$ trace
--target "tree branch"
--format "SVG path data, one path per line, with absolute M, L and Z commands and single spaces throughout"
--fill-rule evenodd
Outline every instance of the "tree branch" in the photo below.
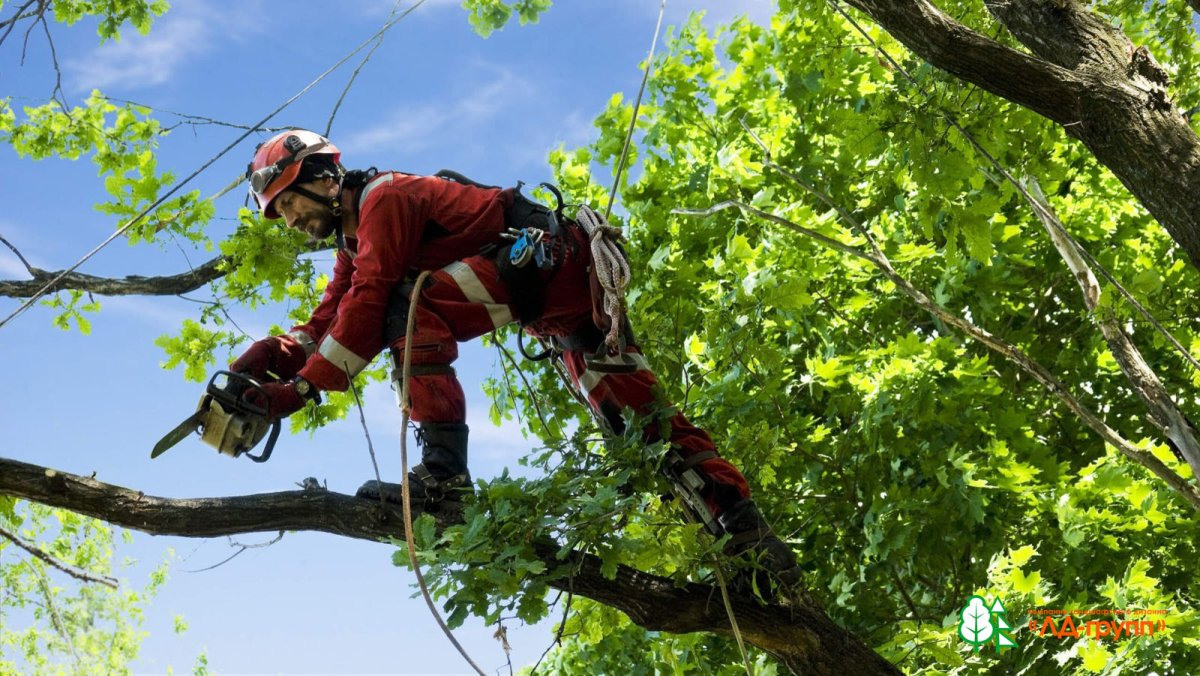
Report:
M 950 17 L 928 0 L 845 0 L 848 4 L 865 12 L 893 36 L 915 53 L 935 66 L 997 95 L 1026 107 L 1061 124 L 1077 121 L 1081 86 L 1068 69 L 1003 45 L 975 31 Z M 838 0 L 829 0 L 840 13 Z
M 0 494 L 67 509 L 117 525 L 153 534 L 192 537 L 211 537 L 285 530 L 318 531 L 351 538 L 375 541 L 403 537 L 400 508 L 323 490 L 292 491 L 218 498 L 163 498 L 36 465 L 0 458 Z M 572 575 L 548 578 L 548 585 L 615 607 L 646 630 L 680 633 L 701 631 L 730 636 L 729 623 L 721 604 L 712 602 L 718 592 L 709 585 L 690 583 L 680 587 L 672 580 L 620 565 L 614 579 L 604 577 L 599 557 L 575 551 L 559 560 L 557 544 L 547 541 L 536 543 L 537 554 L 552 571 L 571 568 Z M 730 599 L 746 640 L 775 656 L 797 674 L 897 674 L 901 673 L 849 632 L 836 625 L 821 609 L 808 606 L 763 605 L 751 598 L 739 595 Z M 456 514 L 431 511 L 440 528 L 454 523 Z
M 66 274 L 45 292 L 50 293 L 63 290 L 76 290 L 103 295 L 115 296 L 126 295 L 176 295 L 192 291 L 225 275 L 227 271 L 223 265 L 231 259 L 221 256 L 210 260 L 188 272 L 168 276 L 148 277 L 133 275 L 120 278 L 107 278 L 76 272 Z M 0 280 L 0 296 L 28 298 L 39 292 L 45 284 L 60 275 L 62 271 L 48 271 L 30 267 L 33 280 Z
M 1169 99 L 1167 74 L 1145 47 L 1135 47 L 1125 34 L 1074 0 L 986 0 L 987 9 L 1034 54 L 1028 55 L 995 42 L 946 16 L 929 0 L 845 0 L 869 15 L 894 37 L 931 64 L 981 88 L 1034 111 L 1063 126 L 1065 132 L 1083 142 L 1101 164 L 1109 168 L 1173 237 L 1196 267 L 1200 267 L 1200 140 L 1184 115 Z M 836 0 L 829 0 L 841 12 Z
M 1130 338 L 1120 326 L 1110 310 L 1104 310 L 1099 308 L 1100 292 L 1099 283 L 1078 248 L 1053 210 L 1036 180 L 1031 177 L 1023 181 L 1027 190 L 1022 191 L 1050 236 L 1054 245 L 1075 276 L 1083 292 L 1085 305 L 1096 319 L 1111 352 L 1134 390 L 1146 405 L 1152 424 L 1160 430 L 1184 458 L 1192 469 L 1194 476 L 1200 476 L 1200 445 L 1197 441 L 1196 432 Z
M 1070 393 L 1067 387 L 1044 366 L 1013 345 L 938 304 L 896 271 L 887 259 L 836 240 L 786 219 L 736 200 L 727 200 L 705 209 L 674 209 L 671 213 L 695 216 L 706 216 L 730 208 L 734 208 L 790 229 L 829 247 L 869 262 L 878 268 L 888 279 L 926 311 L 986 346 L 1023 370 L 1044 386 L 1107 442 L 1111 444 L 1132 460 L 1144 466 L 1163 480 L 1190 503 L 1194 509 L 1200 511 L 1200 491 L 1155 457 L 1135 446 L 1110 427 L 1097 415 Z M 853 220 L 851 224 L 858 232 L 866 229 Z
M 49 554 L 25 542 L 16 535 L 3 528 L 0 528 L 0 536 L 8 540 L 18 547 L 26 551 L 56 569 L 82 581 L 102 584 L 115 589 L 118 585 L 117 581 L 111 577 L 94 575 L 59 561 Z

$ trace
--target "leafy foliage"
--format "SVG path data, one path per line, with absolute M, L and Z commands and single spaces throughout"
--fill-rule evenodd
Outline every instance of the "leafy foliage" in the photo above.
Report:
M 0 673 L 110 673 L 127 671 L 146 635 L 141 628 L 144 610 L 166 579 L 166 563 L 153 572 L 147 586 L 138 592 L 126 584 L 115 590 L 99 584 L 80 584 L 5 539 L 0 537 L 0 638 Z M 43 552 L 76 569 L 97 576 L 111 576 L 119 567 L 113 558 L 118 536 L 108 524 L 61 510 L 0 498 L 0 527 L 27 542 L 36 541 Z M 118 537 L 128 540 L 129 534 L 124 532 Z
M 131 25 L 140 33 L 144 35 L 148 33 L 154 19 L 165 13 L 169 7 L 169 3 L 164 0 L 156 0 L 149 2 L 142 0 L 54 0 L 52 9 L 55 19 L 70 26 L 85 16 L 97 16 L 101 18 L 97 28 L 97 33 L 102 41 L 119 40 L 121 26 L 127 23 Z
M 504 27 L 515 12 L 521 25 L 537 22 L 539 16 L 552 5 L 552 0 L 517 0 L 513 2 L 505 2 L 505 0 L 463 0 L 462 5 L 468 12 L 468 20 L 475 31 L 484 38 L 488 37 L 491 33 Z
M 723 453 L 746 471 L 759 502 L 800 554 L 810 585 L 832 615 L 909 673 L 1040 673 L 1048 670 L 1193 672 L 1200 669 L 1200 629 L 1195 610 L 1197 514 L 1158 480 L 1102 442 L 1022 372 L 918 308 L 872 267 L 773 225 L 728 210 L 703 219 L 671 213 L 737 199 L 856 247 L 869 242 L 768 160 L 826 193 L 860 222 L 904 276 L 940 303 L 1024 350 L 1115 428 L 1188 479 L 1191 472 L 1164 446 L 1079 299 L 1075 282 L 1022 200 L 948 123 L 953 117 L 1010 172 L 1037 177 L 1072 234 L 1196 354 L 1200 346 L 1194 301 L 1200 280 L 1163 231 L 1086 149 L 1039 116 L 972 89 L 914 59 L 876 27 L 867 32 L 915 77 L 913 85 L 822 1 L 783 0 L 768 26 L 741 20 L 711 31 L 695 16 L 670 35 L 668 52 L 657 59 L 615 221 L 626 228 L 636 278 L 628 299 L 642 345 L 672 400 L 713 433 Z M 569 575 L 568 548 L 595 553 L 613 573 L 621 563 L 681 579 L 709 576 L 715 544 L 661 500 L 655 453 L 632 438 L 602 442 L 577 404 L 543 362 L 520 374 L 511 368 L 488 384 L 494 422 L 514 416 L 545 446 L 522 461 L 542 471 L 539 478 L 481 481 L 463 525 L 437 533 L 428 521 L 417 524 L 422 558 L 453 625 L 472 613 L 492 621 L 512 614 L 531 622 L 550 613 L 546 582 Z M 214 286 L 220 301 L 159 343 L 187 378 L 200 379 L 241 337 L 223 314 L 224 303 L 288 302 L 292 319 L 305 319 L 324 286 L 296 238 L 243 211 L 235 235 L 217 244 L 204 239 L 211 206 L 193 194 L 167 203 L 129 239 L 155 242 L 162 229 L 204 243 L 228 257 L 228 274 Z M 171 176 L 158 172 L 152 151 L 164 132 L 142 109 L 114 105 L 97 93 L 68 114 L 56 102 L 18 112 L 0 100 L 0 136 L 27 157 L 93 158 L 112 200 L 101 208 L 121 220 L 149 205 Z M 740 655 L 725 639 L 648 634 L 602 605 L 576 601 L 567 620 L 566 639 L 546 660 L 558 670 L 729 672 L 740 669 Z M 1094 3 L 1172 72 L 1174 101 L 1184 109 L 1200 104 L 1200 55 L 1184 0 L 1151 3 L 1109 0 Z M 1121 644 L 1041 637 L 1020 629 L 1027 609 L 1166 608 L 1168 629 L 1154 637 Z M 605 204 L 605 168 L 615 166 L 634 107 L 618 94 L 596 118 L 597 139 L 586 148 L 558 149 L 548 159 L 571 200 Z M 1199 420 L 1195 392 L 1200 376 L 1106 286 L 1103 311 L 1116 313 L 1190 418 Z M 958 613 L 972 594 L 1001 596 L 1016 627 L 1017 648 L 998 655 L 975 652 L 957 636 Z M 549 8 L 548 0 L 465 0 L 472 24 L 484 36 L 518 16 L 523 24 Z M 968 25 L 1012 43 L 977 1 L 938 3 Z M 125 21 L 142 30 L 161 4 L 105 3 L 112 6 L 107 38 Z M 293 424 L 315 426 L 345 414 L 351 394 L 310 409 Z M 59 297 L 61 323 L 87 330 L 79 295 Z M 98 4 L 57 2 L 56 17 L 69 22 L 70 11 L 100 11 Z M 554 546 L 564 564 L 547 568 L 535 552 Z M 503 350 L 510 333 L 493 336 Z
M 1031 113 L 960 87 L 950 77 L 908 60 L 920 86 L 910 85 L 821 3 L 785 2 L 768 28 L 740 21 L 711 34 L 695 19 L 681 28 L 657 66 L 641 129 L 641 176 L 623 186 L 637 276 L 631 300 L 638 329 L 672 396 L 715 433 L 723 453 L 744 468 L 780 530 L 793 535 L 813 584 L 835 616 L 912 674 L 984 667 L 1007 673 L 1037 664 L 1089 669 L 1106 662 L 1132 671 L 1194 664 L 1197 632 L 1188 584 L 1193 570 L 1195 513 L 1156 479 L 1119 457 L 1017 370 L 919 310 L 871 268 L 781 229 L 727 212 L 702 220 L 670 214 L 672 207 L 704 208 L 726 199 L 740 199 L 850 244 L 866 242 L 788 177 L 763 168 L 764 153 L 741 125 L 754 129 L 777 163 L 827 193 L 862 221 L 903 274 L 942 303 L 1019 346 L 1062 377 L 1112 424 L 1188 477 L 1154 432 L 1078 299 L 1073 280 L 1010 185 L 999 183 L 946 120 L 951 114 L 1007 167 L 1057 188 L 1054 204 L 1076 237 L 1162 319 L 1186 316 L 1198 279 L 1165 235 L 1083 148 Z M 1018 635 L 1019 648 L 1000 655 L 973 655 L 956 635 L 957 613 L 972 593 L 1001 595 L 1015 619 L 1031 608 L 1161 607 L 1177 618 L 1167 634 L 1126 649 Z M 562 183 L 579 196 L 598 163 L 612 166 L 632 107 L 616 97 L 597 121 L 601 138 L 588 150 L 561 151 L 553 156 Z M 1196 375 L 1121 303 L 1110 299 L 1110 309 L 1128 321 L 1140 346 L 1173 392 L 1188 393 Z M 1197 51 L 1185 27 L 1173 27 L 1170 59 L 1189 64 Z M 1150 32 L 1154 20 L 1128 4 L 1126 30 Z M 1176 85 L 1182 99 L 1196 92 L 1195 75 L 1180 69 Z M 1170 323 L 1185 345 L 1194 344 L 1194 322 Z M 877 30 L 872 36 L 898 57 L 904 51 Z M 967 20 L 986 21 L 978 6 L 970 6 Z M 1179 398 L 1190 413 L 1197 403 L 1189 394 Z M 594 636 L 593 649 L 612 639 Z

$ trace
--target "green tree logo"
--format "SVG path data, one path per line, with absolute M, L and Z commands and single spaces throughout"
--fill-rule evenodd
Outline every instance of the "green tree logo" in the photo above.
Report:
M 994 641 L 998 652 L 1015 647 L 1016 643 L 1008 633 L 1012 629 L 1003 616 L 1007 612 L 998 596 L 990 606 L 982 596 L 972 595 L 960 612 L 959 635 L 967 642 L 973 645 L 976 653 L 986 644 Z
M 991 638 L 994 632 L 990 610 L 983 598 L 973 594 L 960 612 L 959 634 L 966 641 L 974 646 L 977 652 Z

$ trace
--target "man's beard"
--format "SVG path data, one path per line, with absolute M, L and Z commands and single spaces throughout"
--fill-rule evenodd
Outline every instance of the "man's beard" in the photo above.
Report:
M 314 244 L 319 243 L 330 237 L 334 232 L 340 220 L 339 217 L 334 216 L 331 211 L 327 210 L 321 213 L 313 214 L 306 218 L 301 229 L 309 235 L 309 242 Z

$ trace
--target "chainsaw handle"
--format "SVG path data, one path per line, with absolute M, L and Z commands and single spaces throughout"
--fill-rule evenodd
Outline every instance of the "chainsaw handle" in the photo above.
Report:
M 246 373 L 218 370 L 212 376 L 206 389 L 209 395 L 226 405 L 231 405 L 241 409 L 258 415 L 267 416 L 268 412 L 267 407 L 255 405 L 246 396 L 247 392 L 256 391 L 260 393 L 262 401 L 269 401 L 261 383 Z M 226 382 L 224 387 L 217 387 L 216 382 L 220 376 L 226 376 Z
M 256 463 L 262 463 L 267 461 L 270 457 L 281 430 L 281 419 L 276 418 L 272 424 L 271 432 L 269 434 L 263 451 L 258 455 L 251 454 L 247 451 L 243 453 Z

